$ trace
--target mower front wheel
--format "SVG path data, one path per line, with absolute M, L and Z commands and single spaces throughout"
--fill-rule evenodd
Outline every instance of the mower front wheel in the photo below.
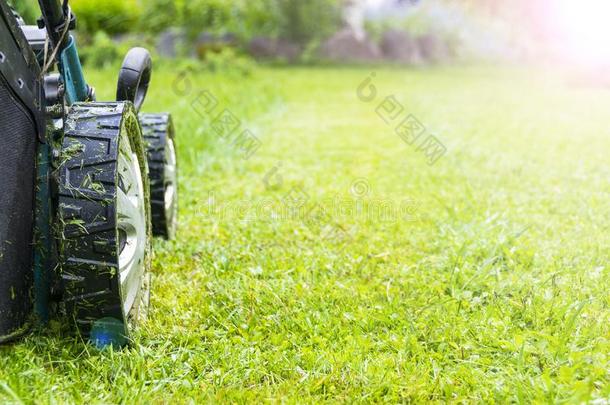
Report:
M 59 210 L 58 232 L 61 261 L 61 275 L 64 286 L 64 299 L 67 315 L 75 320 L 78 329 L 96 345 L 105 346 L 110 344 L 120 346 L 126 343 L 131 329 L 146 312 L 150 295 L 151 233 L 150 199 L 147 163 L 144 144 L 136 111 L 131 102 L 112 103 L 86 103 L 73 105 L 67 118 L 60 163 Z

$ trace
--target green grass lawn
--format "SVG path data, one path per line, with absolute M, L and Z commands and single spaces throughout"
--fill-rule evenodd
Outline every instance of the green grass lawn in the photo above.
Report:
M 411 402 L 577 402 L 610 397 L 610 181 L 610 91 L 576 86 L 545 72 L 484 68 L 461 68 L 409 71 L 387 68 L 260 68 L 247 77 L 237 73 L 190 73 L 182 78 L 168 66 L 157 72 L 146 110 L 172 110 L 177 122 L 182 177 L 180 231 L 176 242 L 157 242 L 151 317 L 139 330 L 130 349 L 102 352 L 56 332 L 32 335 L 20 343 L 0 349 L 0 402 L 134 402 L 183 403 L 191 400 L 316 402 L 325 400 Z M 246 160 L 243 146 L 215 135 L 200 92 L 207 89 L 218 101 L 215 114 L 227 108 L 260 140 L 260 148 Z M 426 133 L 411 146 L 395 133 L 396 123 L 410 113 L 426 126 Z M 433 164 L 418 145 L 433 133 L 448 151 Z M 115 72 L 105 71 L 90 75 L 101 97 L 111 98 Z M 374 69 L 375 100 L 361 101 L 356 90 Z M 405 108 L 384 106 L 389 124 L 378 114 L 378 105 L 391 94 Z

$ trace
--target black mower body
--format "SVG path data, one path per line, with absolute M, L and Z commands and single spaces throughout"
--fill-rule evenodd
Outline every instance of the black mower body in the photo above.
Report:
M 11 338 L 23 331 L 33 311 L 33 286 L 34 222 L 36 179 L 36 159 L 37 147 L 44 132 L 42 84 L 40 78 L 40 70 L 34 54 L 29 46 L 10 9 L 4 2 L 0 2 L 0 342 Z

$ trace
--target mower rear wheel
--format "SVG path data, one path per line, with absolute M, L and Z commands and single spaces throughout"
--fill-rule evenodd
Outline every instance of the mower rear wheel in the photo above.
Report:
M 150 289 L 151 240 L 148 170 L 143 141 L 136 111 L 131 102 L 75 104 L 67 117 L 60 164 L 59 209 L 59 221 L 58 225 L 61 257 L 61 273 L 65 290 L 64 300 L 68 316 L 74 318 L 79 331 L 98 345 L 124 345 L 131 329 L 145 314 L 148 306 Z
M 174 238 L 177 226 L 178 206 L 178 191 L 177 176 L 178 172 L 176 152 L 175 133 L 172 119 L 170 114 L 140 114 L 140 120 L 147 149 L 148 164 L 150 171 L 152 226 L 154 236 L 159 236 L 169 240 Z

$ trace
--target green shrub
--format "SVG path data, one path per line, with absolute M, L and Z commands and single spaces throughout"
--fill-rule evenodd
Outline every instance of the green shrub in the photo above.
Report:
M 235 15 L 234 10 L 238 7 L 225 0 L 191 0 L 183 3 L 182 11 L 183 21 L 188 35 L 192 38 L 196 37 L 200 32 L 205 31 L 216 33 L 230 32 L 230 27 L 234 24 L 231 17 Z
M 249 58 L 238 54 L 234 49 L 228 48 L 224 48 L 219 52 L 207 54 L 204 63 L 204 67 L 208 70 L 214 72 L 233 72 L 242 75 L 249 75 L 255 67 L 255 62 Z
M 180 10 L 181 4 L 174 0 L 146 0 L 143 5 L 141 17 L 140 28 L 146 32 L 158 33 L 169 27 L 181 25 L 181 19 Z
M 118 62 L 123 55 L 122 49 L 114 43 L 110 37 L 104 31 L 99 31 L 94 35 L 90 45 L 82 48 L 80 51 L 80 55 L 83 62 L 88 65 L 99 67 L 105 67 Z
M 264 35 L 284 38 L 305 46 L 329 36 L 340 27 L 341 19 L 341 9 L 339 5 L 340 0 L 253 0 L 243 4 L 240 12 L 242 21 L 248 36 Z
M 278 9 L 274 5 L 274 0 L 252 0 L 240 6 L 240 19 L 241 25 L 237 25 L 238 31 L 235 33 L 244 39 L 249 39 L 253 36 L 261 35 L 275 37 L 279 35 L 280 28 L 281 14 Z
M 313 43 L 317 43 L 337 30 L 340 25 L 340 4 L 342 0 L 157 0 L 69 0 L 79 22 L 79 31 L 84 34 L 85 43 L 90 41 L 96 31 L 103 31 L 111 35 L 129 32 L 135 32 L 156 34 L 170 27 L 183 28 L 192 41 L 202 32 L 208 32 L 218 36 L 227 33 L 235 34 L 244 44 L 256 36 L 280 37 L 294 42 L 306 48 Z
M 340 25 L 341 19 L 341 12 L 338 1 L 332 0 L 311 0 L 307 1 L 297 0 L 272 0 L 280 14 L 280 18 L 278 30 L 279 34 L 282 38 L 288 39 L 300 44 L 306 45 L 315 40 L 326 37 L 335 32 Z
M 14 0 L 9 2 L 28 24 L 33 24 L 40 15 L 40 10 L 38 4 L 36 0 Z
M 174 1 L 178 8 L 178 17 L 173 20 L 182 24 L 191 38 L 203 31 L 219 34 L 230 32 L 237 35 L 243 41 L 259 35 L 284 38 L 300 44 L 305 45 L 330 35 L 338 29 L 341 19 L 340 0 L 232 0 L 190 0 L 188 1 Z M 170 0 L 155 0 L 151 3 L 168 3 Z
M 70 4 L 77 17 L 79 31 L 92 35 L 99 31 L 103 31 L 109 34 L 127 33 L 137 27 L 141 11 L 138 0 L 71 0 Z

